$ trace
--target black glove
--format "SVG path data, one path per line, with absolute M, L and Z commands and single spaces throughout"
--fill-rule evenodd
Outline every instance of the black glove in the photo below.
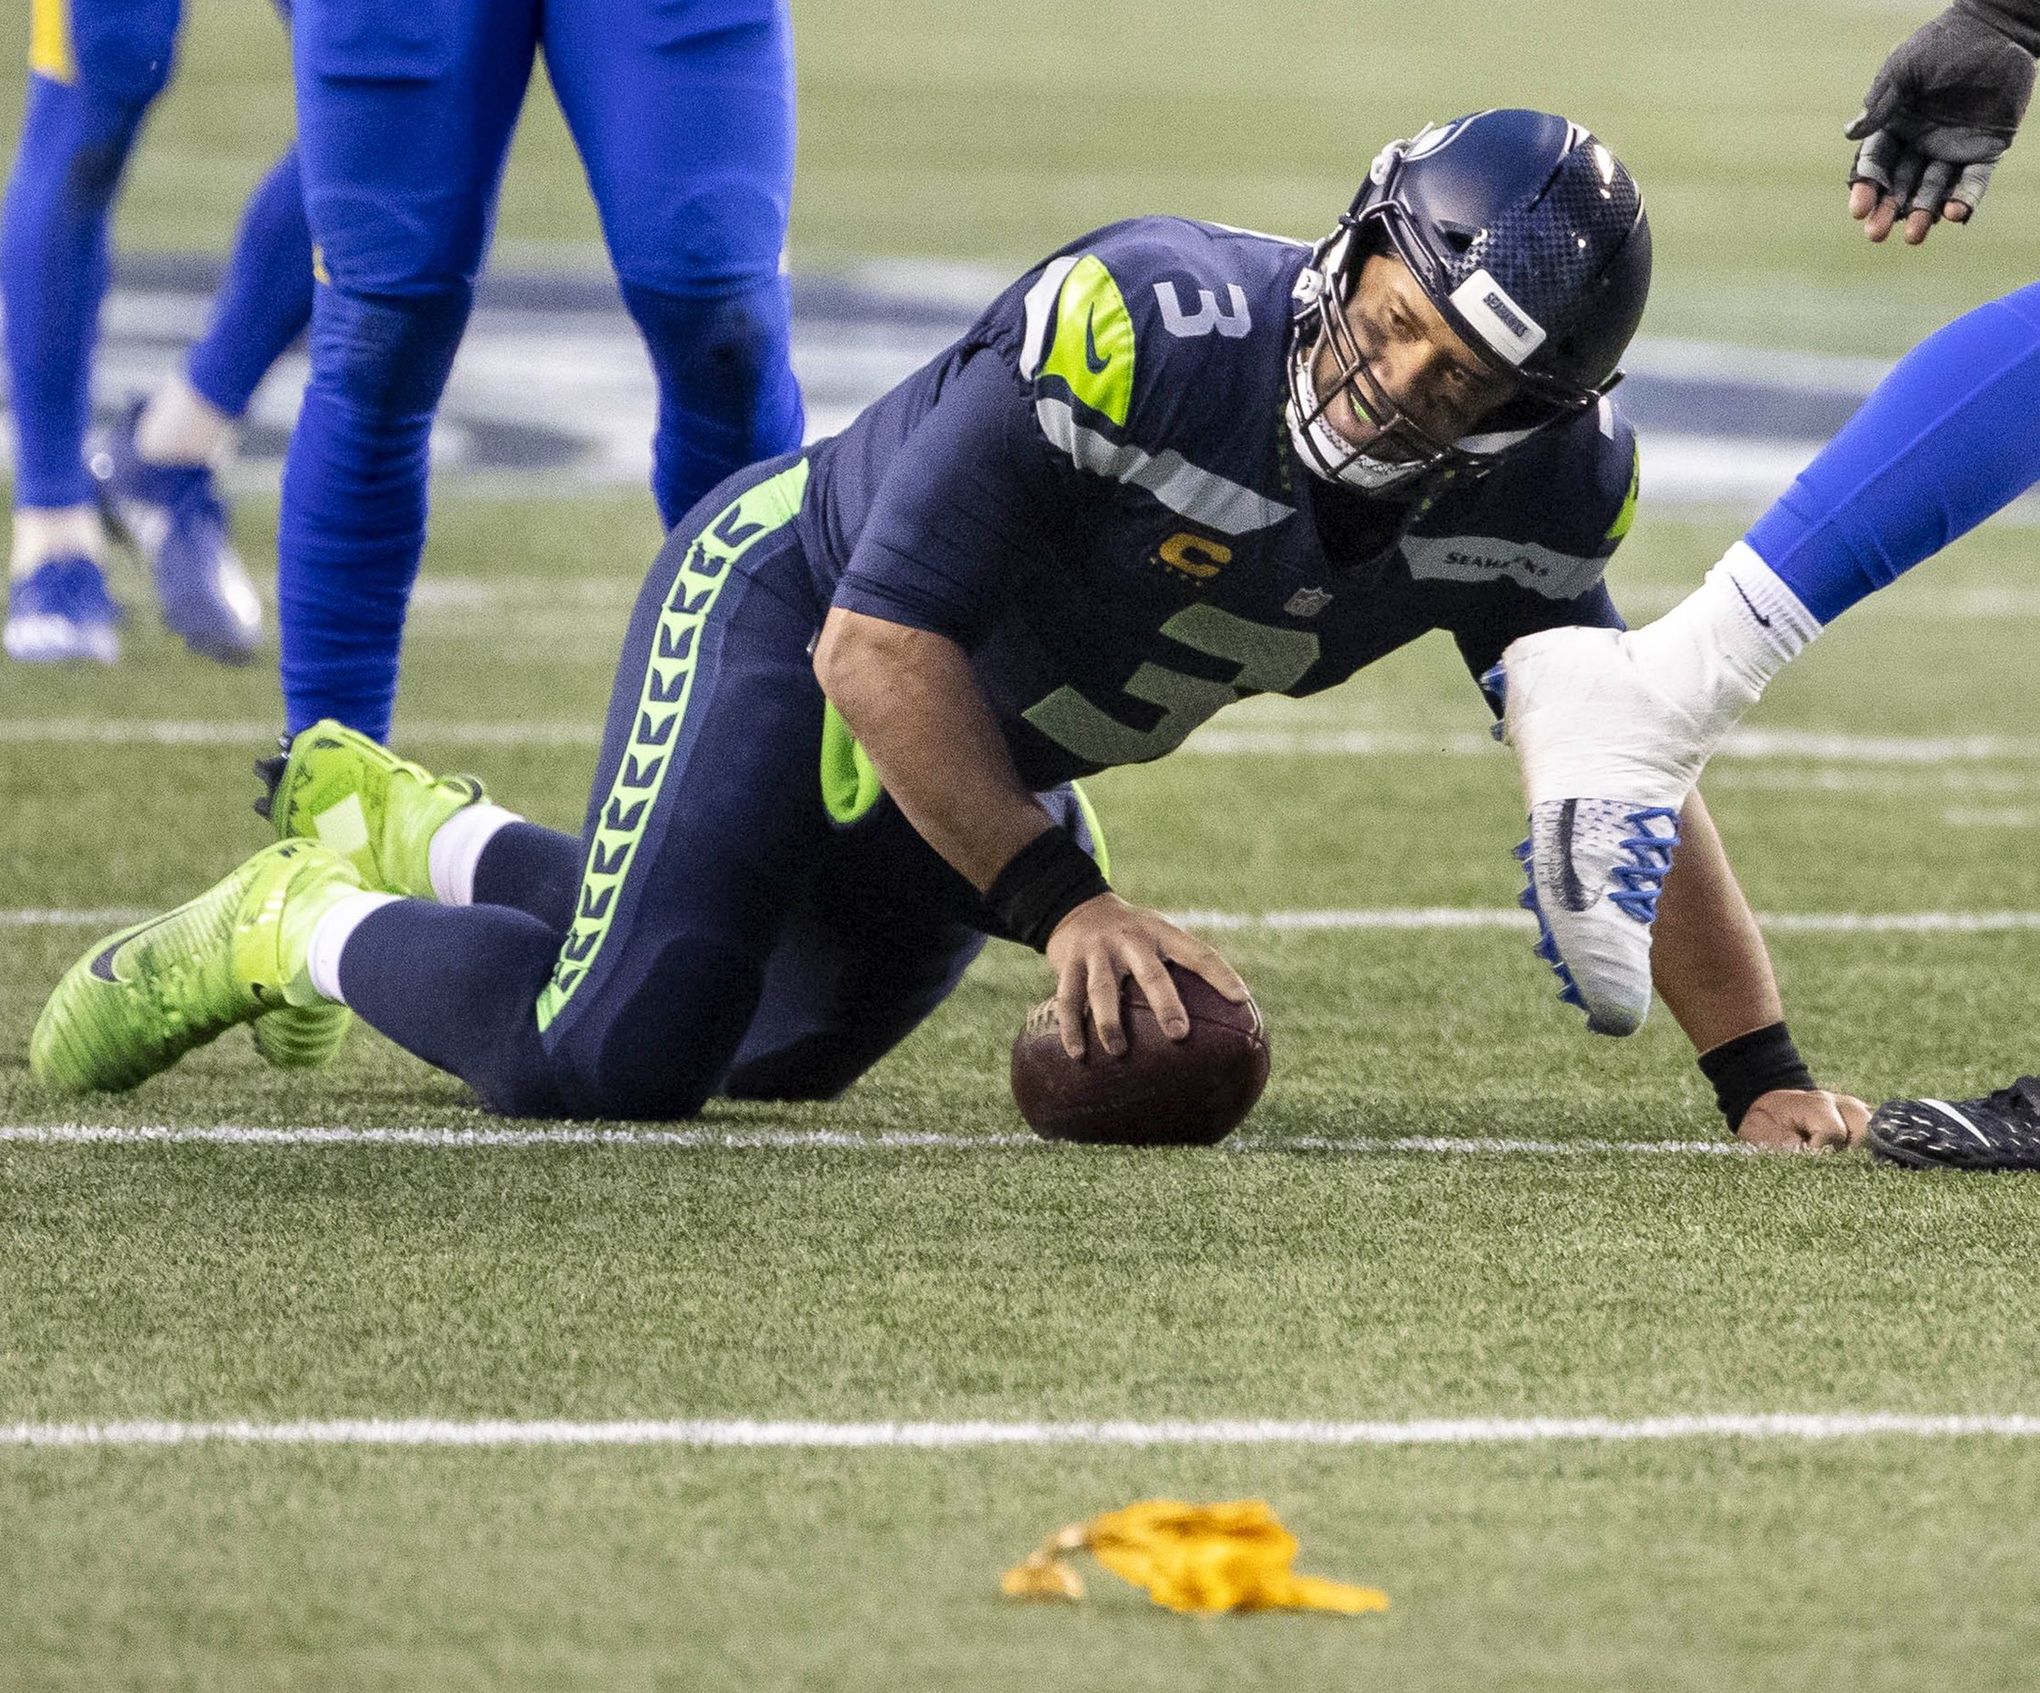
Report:
M 1897 203 L 1900 216 L 1919 210 L 1938 220 L 1945 204 L 1957 200 L 1974 211 L 1994 167 L 2014 138 L 2036 80 L 2033 44 L 2040 44 L 2040 7 L 2029 0 L 1957 0 L 1947 12 L 1923 25 L 1891 52 L 1865 96 L 1864 110 L 1844 132 L 1860 143 L 1849 181 L 1868 181 Z

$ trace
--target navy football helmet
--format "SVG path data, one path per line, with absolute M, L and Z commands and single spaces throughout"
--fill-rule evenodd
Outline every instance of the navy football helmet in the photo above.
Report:
M 1365 490 L 1406 492 L 1443 473 L 1482 474 L 1551 426 L 1595 405 L 1621 379 L 1618 364 L 1645 310 L 1651 270 L 1651 234 L 1636 181 L 1601 141 L 1563 117 L 1521 108 L 1473 113 L 1383 148 L 1338 228 L 1317 246 L 1296 285 L 1287 410 L 1291 439 L 1302 459 L 1321 476 Z M 1465 345 L 1511 385 L 1509 398 L 1480 421 L 1480 433 L 1445 442 L 1425 432 L 1380 382 L 1352 332 L 1345 310 L 1367 256 L 1396 254 Z M 1324 417 L 1340 390 L 1383 432 L 1364 447 L 1354 448 Z M 1332 352 L 1333 378 L 1321 394 L 1312 368 L 1322 345 Z

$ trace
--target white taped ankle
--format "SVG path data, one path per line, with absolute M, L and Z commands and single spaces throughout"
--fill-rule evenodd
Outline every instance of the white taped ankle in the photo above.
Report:
M 135 438 L 137 454 L 148 464 L 219 467 L 234 447 L 235 422 L 196 391 L 187 378 L 181 374 L 170 379 L 151 396 L 138 419 Z
M 103 521 L 96 506 L 83 505 L 74 507 L 52 508 L 21 507 L 14 510 L 9 573 L 15 578 L 25 578 L 53 559 L 80 556 L 102 563 L 107 548 Z
M 316 922 L 307 952 L 307 972 L 316 991 L 328 1001 L 346 1004 L 340 985 L 341 958 L 347 943 L 362 921 L 384 906 L 396 902 L 397 896 L 382 893 L 362 892 L 341 898 Z
M 472 905 L 475 874 L 481 856 L 496 833 L 509 824 L 524 820 L 517 814 L 497 805 L 484 802 L 463 807 L 435 832 L 428 846 L 429 874 L 435 898 L 442 904 L 459 906 Z

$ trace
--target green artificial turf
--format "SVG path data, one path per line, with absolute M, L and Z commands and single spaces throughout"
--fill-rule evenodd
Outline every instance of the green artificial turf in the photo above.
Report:
M 1762 1411 L 2009 1412 L 2040 1405 L 2030 1254 L 2040 1188 L 1823 1163 L 1608 1151 L 1566 1155 L 1367 1151 L 1400 1139 L 1709 1142 L 1720 1130 L 1681 1036 L 1663 1013 L 1633 1042 L 1589 1041 L 1514 931 L 1266 933 L 1216 934 L 1259 989 L 1275 1042 L 1275 1080 L 1236 1148 L 1159 1156 L 1014 1145 L 1003 1050 L 1043 972 L 1017 949 L 995 947 L 939 1016 L 837 1106 L 711 1108 L 712 1134 L 938 1132 L 938 1148 L 0 1146 L 0 1423 L 447 1418 L 941 1420 L 1643 1416 Z M 0 1450 L 0 1657 L 20 1687 L 1000 1688 L 1009 1686 L 2018 1687 L 2032 1646 L 2032 1449 L 1989 1439 L 1776 1446 L 1703 1438 L 1650 1447 L 908 1451 Z M 2025 531 L 1990 529 L 1829 636 L 1763 705 L 1757 727 L 1853 735 L 1828 753 L 1721 760 L 1715 803 L 1758 904 L 1785 913 L 2040 909 L 2040 879 L 2017 827 L 1947 821 L 2040 804 L 2021 699 L 1990 680 L 2023 662 Z M 1232 713 L 1265 750 L 1197 751 L 1096 784 L 1128 892 L 1178 910 L 1505 906 L 1513 891 L 1514 776 L 1448 643 L 1434 639 L 1324 699 Z M 146 627 L 117 673 L 0 672 L 1 833 L 18 909 L 150 908 L 195 890 L 260 841 L 245 764 L 276 717 L 272 676 L 198 667 Z M 612 650 L 653 530 L 637 500 L 557 506 L 443 500 L 410 644 L 400 745 L 487 775 L 505 800 L 562 825 L 578 814 Z M 1988 1087 L 2031 1065 L 2034 934 L 1792 934 L 1774 942 L 1796 1029 L 1826 1076 L 1867 1092 Z M 1389 1618 L 1180 1620 L 1101 1576 L 1083 1610 L 1027 1610 L 997 1598 L 998 1570 L 1061 1521 L 1153 1495 L 1269 1497 L 1304 1537 L 1303 1567 L 1387 1587 Z M 128 1097 L 80 1102 L 41 1095 L 21 1057 L 40 995 L 94 932 L 89 922 L 0 925 L 0 1123 L 485 1128 L 460 1087 L 359 1030 L 332 1071 L 305 1079 L 263 1070 L 238 1034 Z M 1730 515 L 1644 517 L 1614 580 L 1646 612 L 1694 577 L 1737 526 Z M 1878 737 L 1997 736 L 1978 758 L 1876 763 Z M 1409 737 L 1357 755 L 1322 737 L 1358 729 Z M 249 509 L 243 544 L 262 557 L 264 512 Z
M 1277 933 L 1213 931 L 1258 988 L 1275 1042 L 1272 1087 L 1236 1148 L 1153 1156 L 1014 1145 L 1004 1048 L 1044 976 L 1036 959 L 995 947 L 941 1013 L 837 1106 L 711 1108 L 711 1134 L 947 1135 L 933 1148 L 0 1146 L 0 1425 L 128 1418 L 1372 1419 L 2040 1410 L 2032 1267 L 2040 1187 L 1812 1163 L 1579 1147 L 1717 1137 L 1708 1092 L 1667 1016 L 1624 1044 L 1588 1040 L 1515 930 Z M 818 1451 L 0 1448 L 0 1687 L 13 1688 L 1140 1689 L 2023 1688 L 2033 1679 L 2040 1453 L 2030 1441 L 1891 1438 L 1825 1443 Z M 2040 269 L 2040 176 L 2014 151 L 1977 225 L 1914 253 L 1869 251 L 1841 219 L 1842 124 L 1884 47 L 1927 7 L 1498 5 L 868 7 L 798 4 L 803 143 L 792 261 L 811 272 L 904 253 L 1017 268 L 1080 229 L 1135 210 L 1182 210 L 1310 235 L 1347 200 L 1378 140 L 1483 102 L 1554 103 L 1600 128 L 1644 179 L 1659 239 L 1652 333 L 1885 356 Z M 202 667 L 141 618 L 118 672 L 0 671 L 0 1125 L 484 1129 L 462 1089 L 361 1030 L 321 1076 L 265 1072 L 237 1034 L 129 1097 L 78 1103 L 36 1090 L 22 1056 L 41 997 L 109 910 L 158 908 L 199 889 L 261 841 L 247 768 L 280 717 L 273 672 Z M 2040 739 L 2028 707 L 2039 593 L 2029 528 L 1989 528 L 1830 633 L 1769 695 L 1752 727 L 1846 737 L 1717 762 L 1707 789 L 1755 903 L 1781 914 L 2040 911 Z M 1510 765 L 1448 643 L 1435 638 L 1318 701 L 1242 707 L 1173 759 L 1098 782 L 1124 890 L 1168 909 L 1251 913 L 1509 904 L 1520 815 Z M 442 494 L 408 645 L 398 744 L 545 822 L 578 819 L 624 611 L 658 536 L 644 499 L 496 502 Z M 1979 1091 L 2032 1068 L 2040 933 L 1778 933 L 1773 942 L 1795 1029 L 1824 1077 L 1865 1091 Z M 997 1573 L 1059 1523 L 1156 1494 L 1268 1497 L 1303 1538 L 1302 1568 L 1388 1588 L 1389 1617 L 1181 1620 L 1101 1576 L 1084 1608 L 1032 1610 L 998 1598 Z M 290 127 L 280 32 L 258 0 L 194 3 L 181 75 L 136 155 L 119 232 L 139 248 L 215 248 Z M 562 127 L 541 96 L 512 160 L 500 227 L 509 260 L 593 264 L 594 218 Z M 1644 510 L 1612 581 L 1636 615 L 1662 610 L 1741 532 L 1743 514 L 1654 507 L 1646 442 Z M 1384 1149 L 1436 1138 L 1571 1145 L 1571 1154 Z M 273 507 L 240 512 L 243 551 L 272 557 Z

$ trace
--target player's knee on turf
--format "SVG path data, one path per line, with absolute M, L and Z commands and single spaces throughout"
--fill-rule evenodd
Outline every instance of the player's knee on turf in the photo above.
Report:
M 862 1050 L 850 1051 L 840 1037 L 828 1033 L 811 1036 L 733 1068 L 719 1090 L 728 1098 L 776 1102 L 812 1102 L 838 1099 L 868 1068 L 873 1059 Z
M 620 959 L 597 984 L 563 1000 L 552 990 L 539 997 L 534 1019 L 547 1069 L 529 1082 L 531 1097 L 545 1099 L 540 1114 L 663 1121 L 695 1117 L 729 1066 L 751 1018 L 758 991 L 758 965 L 746 952 L 723 949 L 695 938 L 675 938 Z

